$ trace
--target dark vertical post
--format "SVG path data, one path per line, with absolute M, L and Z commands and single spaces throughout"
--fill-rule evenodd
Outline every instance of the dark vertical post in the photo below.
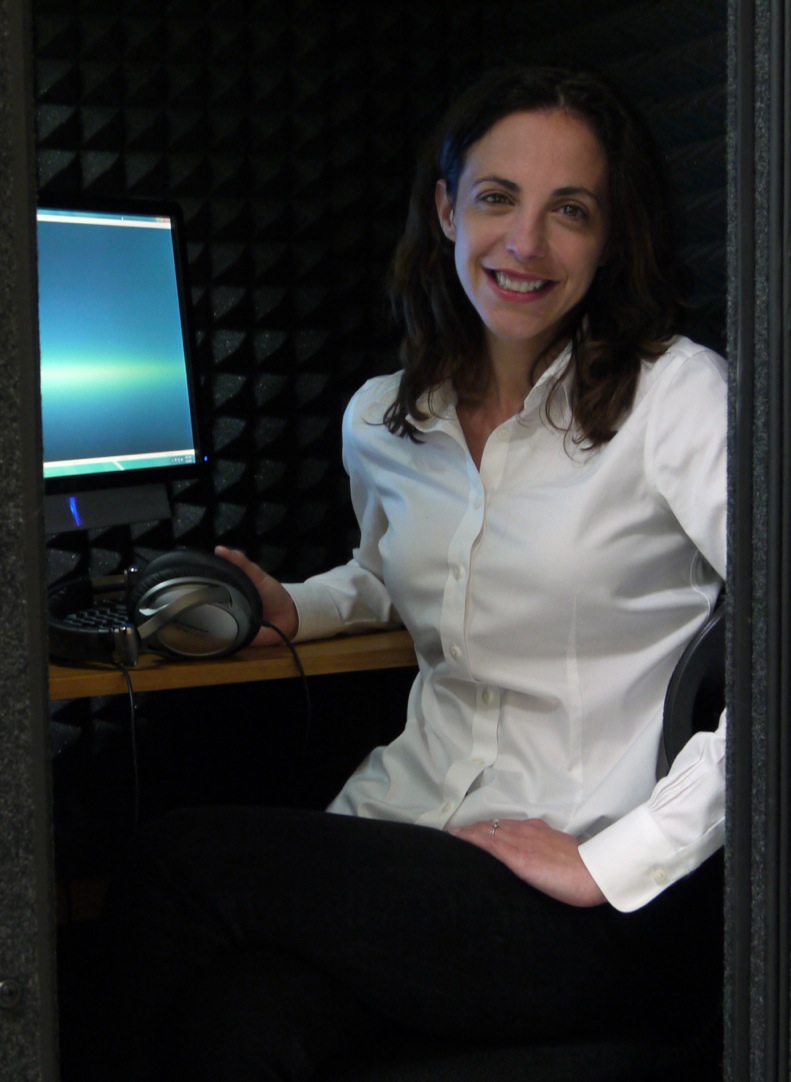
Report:
M 789 850 L 791 761 L 789 671 L 791 640 L 791 388 L 789 196 L 789 34 L 791 23 L 784 0 L 731 0 L 730 15 L 729 323 L 729 351 L 732 364 L 731 424 L 730 625 L 730 678 L 731 728 L 729 742 L 728 924 L 727 1075 L 735 1081 L 773 1082 L 789 1078 Z
M 41 486 L 35 274 L 35 186 L 32 144 L 32 51 L 27 0 L 0 0 L 0 317 L 0 671 L 0 1079 L 51 1082 L 57 1078 L 50 832 L 46 658 L 42 565 Z

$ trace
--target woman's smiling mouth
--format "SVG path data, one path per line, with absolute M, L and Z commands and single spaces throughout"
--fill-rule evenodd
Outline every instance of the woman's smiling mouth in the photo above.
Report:
M 493 270 L 487 270 L 488 276 L 500 290 L 510 293 L 521 295 L 531 295 L 543 292 L 556 283 L 549 279 L 517 277 L 507 271 Z

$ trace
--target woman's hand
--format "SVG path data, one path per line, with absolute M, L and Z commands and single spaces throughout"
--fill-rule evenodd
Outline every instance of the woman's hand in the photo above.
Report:
M 297 609 L 290 595 L 280 583 L 242 553 L 222 546 L 216 546 L 215 554 L 229 561 L 245 573 L 257 589 L 262 601 L 264 619 L 279 628 L 289 640 L 293 638 L 297 631 L 299 623 Z M 255 646 L 282 644 L 282 639 L 274 630 L 265 627 L 260 630 L 253 641 Z
M 579 841 L 574 836 L 555 830 L 539 819 L 516 820 L 503 819 L 485 821 L 460 828 L 451 828 L 450 833 L 491 853 L 528 884 L 558 900 L 574 906 L 587 907 L 604 903 L 606 899 L 588 871 L 579 854 Z

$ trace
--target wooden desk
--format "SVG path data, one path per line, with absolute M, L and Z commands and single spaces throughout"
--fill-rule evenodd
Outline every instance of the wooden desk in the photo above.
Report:
M 279 679 L 299 676 L 292 654 L 285 645 L 262 648 L 249 648 L 227 658 L 192 661 L 169 660 L 154 654 L 144 654 L 135 668 L 129 670 L 134 690 L 141 692 Z M 399 630 L 340 637 L 303 643 L 295 646 L 307 676 L 415 666 L 416 662 L 412 641 L 406 631 Z M 52 662 L 49 667 L 49 696 L 52 701 L 127 693 L 124 676 L 113 667 L 104 665 L 89 667 L 63 665 Z

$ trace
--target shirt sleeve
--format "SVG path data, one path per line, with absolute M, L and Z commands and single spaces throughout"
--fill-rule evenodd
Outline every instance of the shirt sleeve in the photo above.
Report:
M 378 381 L 370 381 L 351 401 L 344 415 L 343 428 L 343 462 L 350 479 L 352 503 L 360 529 L 360 541 L 348 563 L 308 579 L 304 583 L 284 584 L 294 600 L 299 615 L 299 626 L 295 642 L 401 626 L 401 621 L 389 597 L 384 581 L 379 543 L 387 528 L 387 523 L 376 488 L 366 470 L 362 445 L 366 422 L 360 416 L 364 404 Z
M 723 844 L 725 824 L 725 755 L 726 721 L 724 712 L 716 731 L 695 733 L 675 759 L 667 775 L 658 782 L 649 799 L 581 845 L 580 856 L 612 906 L 624 912 L 640 908 L 671 884 L 694 870 Z M 669 508 L 704 558 L 724 580 L 726 553 L 727 382 L 723 359 L 702 349 L 672 366 L 658 393 L 650 416 L 646 446 L 646 469 L 657 498 Z

